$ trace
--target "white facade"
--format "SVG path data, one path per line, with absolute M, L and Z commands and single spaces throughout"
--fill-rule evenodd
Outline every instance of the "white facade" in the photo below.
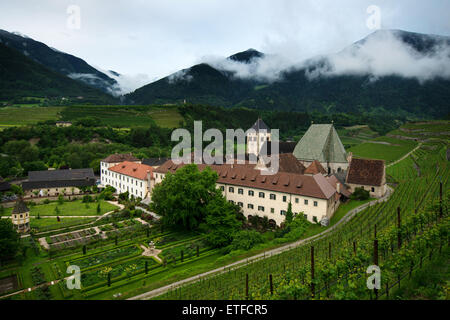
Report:
M 16 213 L 12 214 L 11 219 L 15 229 L 20 233 L 22 233 L 26 232 L 30 230 L 30 221 L 29 212 L 24 212 L 26 213 Z
M 303 213 L 310 222 L 319 222 L 325 217 L 330 219 L 339 206 L 340 202 L 335 200 L 333 195 L 330 199 L 323 199 L 294 194 L 249 187 L 219 183 L 217 183 L 217 187 L 221 189 L 226 199 L 240 206 L 245 216 L 258 216 L 262 217 L 267 216 L 268 220 L 273 220 L 278 226 L 285 221 L 285 214 L 288 209 L 289 201 L 292 205 L 292 210 L 294 214 Z M 164 178 L 165 174 L 161 173 L 155 173 L 155 184 L 160 183 Z
M 150 174 L 147 175 L 147 178 L 141 179 L 131 176 L 109 170 L 108 168 L 101 170 L 101 177 L 102 185 L 107 186 L 111 186 L 115 188 L 117 194 L 123 193 L 128 191 L 131 198 L 132 194 L 136 199 L 138 197 L 142 199 L 149 197 L 150 193 L 151 185 L 150 178 Z
M 247 154 L 253 154 L 258 155 L 262 147 L 266 141 L 271 141 L 271 133 L 266 130 L 259 130 L 257 131 L 253 130 L 249 130 L 246 135 L 247 139 Z

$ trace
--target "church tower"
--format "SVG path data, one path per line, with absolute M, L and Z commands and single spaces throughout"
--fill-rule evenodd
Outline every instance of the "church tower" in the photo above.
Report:
M 267 141 L 271 141 L 271 135 L 270 128 L 264 123 L 262 119 L 258 118 L 258 119 L 255 123 L 247 132 L 246 139 L 247 137 L 246 152 L 247 154 L 251 154 L 258 155 L 263 145 Z

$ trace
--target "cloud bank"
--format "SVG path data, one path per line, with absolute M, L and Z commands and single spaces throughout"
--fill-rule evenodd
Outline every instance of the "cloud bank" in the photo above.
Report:
M 207 63 L 219 70 L 230 72 L 237 78 L 246 79 L 252 79 L 262 82 L 272 82 L 282 80 L 285 73 L 290 71 L 304 69 L 309 81 L 322 77 L 328 77 L 344 75 L 353 75 L 370 76 L 371 80 L 375 81 L 381 77 L 388 76 L 397 76 L 417 79 L 420 83 L 437 78 L 450 79 L 450 37 L 444 37 L 404 33 L 400 31 L 390 30 L 384 30 L 373 33 L 363 40 L 356 43 L 337 53 L 328 55 L 318 56 L 308 60 L 296 60 L 294 56 L 284 56 L 280 54 L 267 54 L 260 58 L 255 58 L 248 63 L 243 63 L 221 57 L 204 57 L 201 62 Z M 421 36 L 424 43 L 432 44 L 426 50 L 419 50 L 409 43 L 402 40 L 401 35 L 414 35 L 414 39 L 421 43 Z

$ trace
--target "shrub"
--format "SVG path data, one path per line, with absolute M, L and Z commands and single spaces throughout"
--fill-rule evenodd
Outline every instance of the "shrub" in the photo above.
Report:
M 248 250 L 250 249 L 257 244 L 265 242 L 263 237 L 259 232 L 252 230 L 242 230 L 235 233 L 231 245 L 231 249 L 234 250 Z
M 43 202 L 43 204 L 49 204 L 50 202 L 50 200 L 49 199 L 45 199 Z
M 83 204 L 84 203 L 87 203 L 94 202 L 94 199 L 89 195 L 84 195 L 82 199 Z
M 355 188 L 355 190 L 351 196 L 351 199 L 356 200 L 365 200 L 369 199 L 370 196 L 369 191 L 364 190 L 363 188 Z

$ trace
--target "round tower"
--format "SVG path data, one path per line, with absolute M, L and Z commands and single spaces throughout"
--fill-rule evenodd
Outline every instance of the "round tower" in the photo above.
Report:
M 29 231 L 30 231 L 29 210 L 25 204 L 22 198 L 19 198 L 16 203 L 12 211 L 12 222 L 17 232 L 21 233 L 25 233 Z

